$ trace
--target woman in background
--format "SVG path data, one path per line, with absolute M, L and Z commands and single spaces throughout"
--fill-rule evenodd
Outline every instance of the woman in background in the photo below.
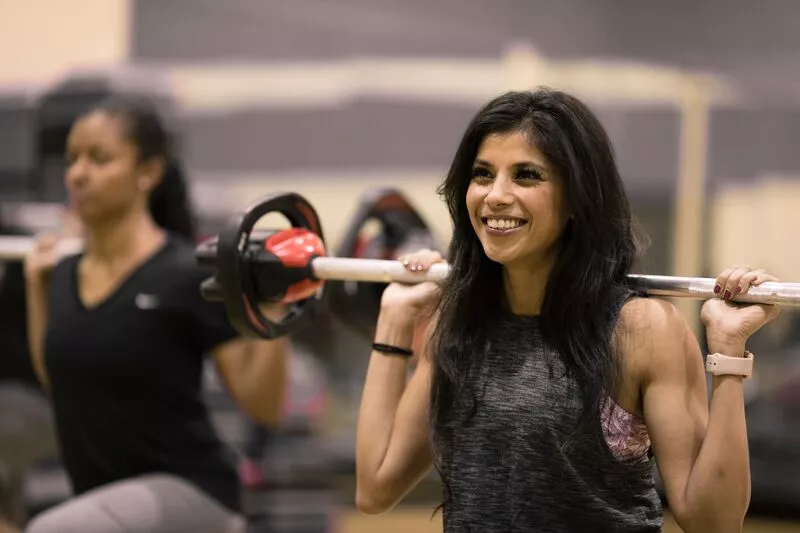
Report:
M 195 229 L 184 176 L 172 150 L 168 134 L 156 112 L 144 102 L 118 100 L 95 107 L 75 120 L 67 139 L 65 180 L 71 208 L 85 228 L 84 252 L 61 259 L 55 254 L 56 237 L 43 237 L 26 261 L 30 353 L 38 378 L 52 399 L 62 459 L 74 491 L 74 498 L 36 517 L 28 527 L 29 533 L 105 533 L 118 530 L 150 532 L 198 531 L 224 533 L 244 531 L 235 460 L 213 430 L 200 390 L 204 357 L 212 357 L 229 392 L 242 408 L 256 420 L 273 425 L 280 415 L 284 396 L 286 340 L 258 341 L 242 339 L 229 323 L 222 303 L 205 301 L 198 287 L 210 273 L 198 267 L 194 257 Z

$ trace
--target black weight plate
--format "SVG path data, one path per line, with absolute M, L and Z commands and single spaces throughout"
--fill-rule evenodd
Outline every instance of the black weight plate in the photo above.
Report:
M 347 228 L 341 243 L 336 252 L 337 257 L 348 257 L 378 259 L 395 259 L 399 253 L 412 252 L 422 248 L 438 249 L 436 241 L 428 225 L 419 212 L 399 189 L 391 188 L 378 188 L 367 191 L 362 197 L 355 214 Z M 372 338 L 380 306 L 380 299 L 386 284 L 373 282 L 335 281 L 331 280 L 326 283 L 328 309 L 337 317 L 367 337 Z M 377 234 L 365 240 L 362 235 L 366 225 L 373 220 L 379 224 Z
M 318 291 L 313 297 L 289 305 L 289 313 L 279 322 L 273 322 L 260 312 L 255 288 L 254 279 L 259 275 L 255 270 L 258 265 L 249 261 L 249 238 L 255 224 L 264 216 L 270 213 L 279 213 L 286 217 L 292 226 L 307 229 L 315 233 L 324 241 L 321 225 L 315 209 L 304 197 L 296 193 L 276 193 L 258 200 L 230 217 L 225 227 L 218 236 L 216 247 L 216 280 L 231 323 L 242 335 L 253 338 L 271 339 L 283 336 L 302 327 L 313 319 L 322 302 L 323 290 Z

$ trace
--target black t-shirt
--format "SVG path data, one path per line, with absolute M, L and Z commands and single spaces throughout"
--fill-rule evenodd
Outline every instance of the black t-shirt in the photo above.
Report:
M 106 300 L 88 310 L 79 299 L 76 286 L 78 255 L 59 262 L 52 275 L 45 355 L 63 461 L 76 495 L 113 481 L 149 473 L 171 473 L 191 482 L 234 511 L 239 509 L 239 485 L 232 452 L 217 437 L 201 395 L 202 361 L 211 349 L 239 335 L 228 322 L 223 303 L 206 301 L 200 294 L 200 283 L 211 274 L 196 264 L 193 244 L 171 235 L 166 244 L 122 283 Z

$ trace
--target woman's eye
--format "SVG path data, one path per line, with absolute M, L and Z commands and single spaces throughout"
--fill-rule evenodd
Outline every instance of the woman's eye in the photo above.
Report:
M 491 177 L 491 175 L 488 169 L 480 167 L 475 167 L 472 174 L 473 179 L 487 179 Z
M 539 171 L 532 169 L 520 169 L 516 175 L 517 179 L 524 181 L 538 181 L 543 179 L 541 174 Z
M 105 164 L 110 161 L 111 157 L 107 154 L 103 152 L 98 151 L 94 151 L 91 155 L 92 161 L 96 164 L 101 165 Z

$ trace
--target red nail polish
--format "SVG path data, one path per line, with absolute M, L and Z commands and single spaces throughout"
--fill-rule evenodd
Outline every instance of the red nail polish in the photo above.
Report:
M 713 292 L 716 294 L 717 294 L 721 291 L 721 287 L 719 285 L 715 285 Z
M 731 297 L 731 292 L 728 290 L 726 290 L 724 294 L 724 298 L 726 299 L 730 299 Z
M 734 295 L 736 295 L 740 294 L 741 290 L 742 290 L 741 287 L 737 286 L 734 291 Z

